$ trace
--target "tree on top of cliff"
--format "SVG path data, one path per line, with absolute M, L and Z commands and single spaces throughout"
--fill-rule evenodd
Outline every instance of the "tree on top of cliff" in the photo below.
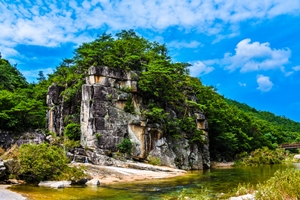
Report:
M 28 84 L 25 78 L 19 71 L 16 67 L 17 66 L 13 66 L 6 60 L 1 58 L 0 61 L 0 90 L 6 89 L 7 90 L 14 90 L 18 88 L 24 88 L 28 86 Z
M 82 44 L 75 52 L 75 62 L 81 67 L 85 70 L 94 65 L 99 66 L 105 66 L 122 69 L 131 70 L 136 70 L 140 71 L 145 69 L 145 65 L 147 65 L 151 60 L 162 59 L 166 60 L 171 58 L 167 54 L 167 50 L 165 45 L 161 45 L 156 42 L 151 42 L 139 36 L 132 30 L 126 31 L 124 30 L 116 34 L 116 39 L 112 37 L 112 35 L 104 33 L 92 42 Z

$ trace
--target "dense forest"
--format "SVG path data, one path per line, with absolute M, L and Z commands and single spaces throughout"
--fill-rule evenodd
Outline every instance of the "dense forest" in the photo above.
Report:
M 37 83 L 28 83 L 22 74 L 18 71 L 17 66 L 13 66 L 5 59 L 0 59 L 0 130 L 19 132 L 27 130 L 45 127 L 47 88 L 54 83 L 64 88 L 62 95 L 64 103 L 68 103 L 72 97 L 81 91 L 81 87 L 84 83 L 88 68 L 92 66 L 106 66 L 119 69 L 134 70 L 140 74 L 138 82 L 139 92 L 148 99 L 148 110 L 144 114 L 154 122 L 162 124 L 167 133 L 175 137 L 179 131 L 183 131 L 194 136 L 194 141 L 201 142 L 201 133 L 195 126 L 193 117 L 184 115 L 189 108 L 197 107 L 203 111 L 208 121 L 211 158 L 215 160 L 232 160 L 239 154 L 243 152 L 249 152 L 264 146 L 274 150 L 281 143 L 295 142 L 300 141 L 300 124 L 284 117 L 277 116 L 268 112 L 259 111 L 246 105 L 226 98 L 218 94 L 214 87 L 202 84 L 201 79 L 189 76 L 189 63 L 172 62 L 166 47 L 156 42 L 151 42 L 139 36 L 133 30 L 119 32 L 114 36 L 104 33 L 95 40 L 89 43 L 84 43 L 75 50 L 73 58 L 63 59 L 61 64 L 57 66 L 53 74 L 46 78 L 40 71 Z M 178 120 L 174 121 L 168 118 L 169 113 L 163 108 L 172 107 L 178 111 Z M 79 115 L 69 116 L 66 124 L 79 124 Z

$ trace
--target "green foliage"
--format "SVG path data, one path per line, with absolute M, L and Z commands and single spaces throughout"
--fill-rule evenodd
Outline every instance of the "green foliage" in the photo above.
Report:
M 277 116 L 270 112 L 263 111 L 259 111 L 247 105 L 233 100 L 227 99 L 225 99 L 226 101 L 229 105 L 233 105 L 235 106 L 241 110 L 262 120 L 265 120 L 276 126 L 280 126 L 279 127 L 289 131 L 292 132 L 299 132 L 300 128 L 300 123 L 293 121 L 283 116 Z
M 26 130 L 30 128 L 39 128 L 44 126 L 45 122 L 45 106 L 43 102 L 39 100 L 31 97 L 34 93 L 34 89 L 17 89 L 13 92 L 5 90 L 0 90 L 0 127 L 5 130 L 9 130 L 20 131 Z
M 45 98 L 46 94 L 44 91 L 48 88 L 45 86 L 43 90 L 42 87 L 32 84 L 28 84 L 26 80 L 22 74 L 17 70 L 16 66 L 12 66 L 7 60 L 0 59 L 0 126 L 2 130 L 18 131 L 22 131 L 30 129 L 43 128 L 45 123 Z M 41 86 L 45 81 L 42 83 L 41 81 Z
M 287 156 L 287 151 L 286 153 L 284 149 L 277 148 L 279 149 L 271 150 L 267 147 L 264 147 L 260 149 L 257 149 L 249 154 L 249 155 L 246 153 L 244 153 L 239 156 L 239 160 L 235 162 L 235 165 L 238 166 L 255 166 L 265 164 L 269 165 L 276 164 L 282 164 Z
M 121 141 L 123 142 L 117 145 L 117 146 L 120 152 L 124 153 L 131 154 L 131 153 L 133 146 L 133 145 L 129 138 L 125 138 Z
M 3 59 L 0 58 L 0 90 L 6 90 L 13 91 L 18 88 L 25 88 L 29 85 L 28 84 L 25 78 L 19 71 L 16 67 L 16 65 L 14 66 L 11 65 L 7 60 Z
M 166 119 L 166 118 L 168 114 L 169 113 L 165 113 L 164 109 L 161 108 L 157 106 L 153 106 L 155 107 L 150 108 L 147 110 L 143 112 L 143 113 L 147 119 L 152 120 L 150 121 L 154 123 L 161 122 Z
M 66 138 L 63 143 L 63 147 L 64 146 L 66 151 L 70 151 L 68 150 L 73 149 L 77 147 L 80 147 L 80 142 L 79 140 L 75 141 L 76 140 L 68 139 Z
M 80 140 L 81 131 L 80 126 L 80 124 L 73 123 L 69 123 L 65 128 L 64 133 L 70 140 Z
M 175 105 L 176 104 L 181 105 L 184 98 L 184 94 L 182 92 L 183 81 L 187 75 L 187 68 L 190 64 L 182 63 L 172 63 L 168 60 L 157 60 L 150 62 L 147 66 L 147 70 L 142 73 L 140 79 L 138 83 L 139 84 L 139 88 L 143 91 L 145 96 L 152 99 L 156 101 L 161 101 L 166 103 Z
M 221 197 L 225 197 L 236 196 L 247 194 L 254 194 L 256 200 L 284 200 L 288 199 L 295 200 L 300 198 L 300 191 L 299 187 L 300 181 L 300 171 L 296 169 L 287 169 L 283 171 L 280 170 L 276 171 L 273 177 L 266 181 L 258 184 L 254 186 L 249 184 L 239 184 L 239 186 L 231 192 Z
M 159 157 L 152 156 L 148 156 L 147 159 L 148 159 L 148 163 L 154 165 L 161 165 L 161 161 Z
M 134 114 L 135 112 L 135 110 L 133 102 L 131 97 L 127 99 L 124 107 L 124 111 L 129 113 Z
M 300 187 L 299 189 L 300 181 L 300 171 L 296 169 L 288 169 L 284 171 L 279 171 L 275 172 L 274 177 L 263 183 L 257 185 L 257 190 L 255 194 L 255 199 L 259 200 L 268 199 L 276 200 L 289 199 L 300 199 Z
M 187 199 L 194 200 L 210 200 L 215 198 L 212 198 L 210 192 L 207 188 L 203 188 L 198 192 L 197 193 L 189 190 L 190 189 L 185 188 L 181 190 L 177 196 L 176 194 L 176 198 L 172 197 L 168 198 L 164 198 L 164 200 L 169 200 L 174 199 L 183 200 Z
M 60 176 L 67 166 L 68 160 L 64 153 L 63 149 L 56 146 L 51 146 L 44 143 L 39 145 L 31 144 L 25 144 L 20 147 L 20 155 L 19 155 L 21 170 L 20 168 L 20 173 L 26 181 L 31 182 L 46 180 L 53 180 Z
M 249 152 L 264 146 L 274 150 L 279 144 L 300 141 L 300 123 L 294 122 L 284 117 L 278 117 L 268 112 L 258 111 L 244 104 L 229 100 L 218 94 L 215 88 L 210 86 L 204 86 L 199 79 L 188 76 L 188 63 L 172 62 L 165 45 L 161 45 L 156 42 L 151 42 L 139 36 L 132 30 L 118 32 L 115 37 L 109 34 L 103 34 L 90 43 L 84 43 L 76 50 L 73 58 L 63 60 L 53 74 L 49 75 L 48 81 L 40 71 L 38 84 L 28 84 L 20 72 L 6 60 L 0 58 L 0 125 L 1 129 L 22 131 L 31 128 L 43 128 L 45 123 L 45 102 L 48 86 L 53 83 L 63 88 L 61 96 L 63 106 L 73 105 L 79 105 L 81 89 L 87 75 L 87 71 L 90 66 L 104 66 L 124 70 L 134 70 L 141 76 L 133 78 L 138 81 L 138 91 L 146 105 L 146 111 L 143 112 L 148 119 L 154 123 L 159 123 L 167 135 L 180 139 L 188 137 L 191 142 L 203 143 L 205 138 L 202 131 L 198 130 L 194 116 L 195 112 L 203 111 L 208 122 L 209 132 L 209 138 L 211 158 L 215 160 L 225 159 L 232 160 L 238 154 L 242 152 Z M 70 124 L 79 123 L 79 109 L 69 114 L 73 117 L 64 121 L 71 138 L 78 138 L 76 125 L 67 127 Z M 134 113 L 134 108 L 132 100 L 128 100 L 124 109 L 127 113 Z M 169 113 L 170 109 L 176 113 Z
M 98 133 L 95 134 L 95 135 L 97 139 L 100 139 L 102 136 L 102 134 Z
M 144 69 L 144 65 L 148 63 L 155 58 L 167 58 L 166 53 L 167 51 L 164 45 L 160 45 L 157 43 L 152 43 L 145 39 L 139 36 L 132 30 L 126 31 L 124 30 L 116 34 L 116 40 L 109 34 L 103 34 L 94 41 L 90 43 L 85 43 L 76 50 L 74 59 L 77 65 L 82 67 L 84 69 L 88 69 L 91 65 L 106 66 L 122 69 L 131 70 L 140 70 Z

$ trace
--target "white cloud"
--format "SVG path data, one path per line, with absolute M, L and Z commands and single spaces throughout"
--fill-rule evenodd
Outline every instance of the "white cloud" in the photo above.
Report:
M 296 0 L 283 1 L 279 0 L 257 1 L 250 0 L 236 1 L 204 1 L 172 0 L 158 1 L 146 0 L 142 1 L 138 0 L 122 0 L 118 1 L 96 0 L 59 1 L 53 0 L 39 0 L 26 2 L 23 0 L 17 2 L 11 1 L 0 2 L 1 19 L 0 20 L 0 42 L 6 40 L 13 41 L 15 45 L 20 44 L 27 44 L 47 46 L 58 46 L 62 43 L 67 42 L 83 43 L 90 38 L 83 34 L 88 30 L 97 29 L 105 27 L 110 30 L 116 30 L 134 28 L 141 28 L 152 29 L 156 31 L 161 31 L 171 27 L 180 27 L 185 31 L 196 30 L 205 34 L 216 35 L 222 35 L 222 31 L 226 28 L 234 35 L 238 30 L 238 24 L 243 21 L 251 19 L 260 19 L 269 18 L 284 14 L 298 14 L 300 9 L 300 2 Z M 194 43 L 189 45 L 195 46 L 198 44 Z
M 170 28 L 179 28 L 184 32 L 194 31 L 208 35 L 212 35 L 216 38 L 214 42 L 227 38 L 236 36 L 239 32 L 239 23 L 248 20 L 256 20 L 275 17 L 283 14 L 298 15 L 300 12 L 300 0 L 295 0 L 283 1 L 279 0 L 257 1 L 250 0 L 236 1 L 215 1 L 205 0 L 201 1 L 179 0 L 167 0 L 161 1 L 143 0 L 121 0 L 117 1 L 99 0 L 74 0 L 68 1 L 46 0 L 19 0 L 17 1 L 0 1 L 0 10 L 1 14 L 0 25 L 0 50 L 7 59 L 17 59 L 20 54 L 15 47 L 20 44 L 23 45 L 35 45 L 49 47 L 56 47 L 69 42 L 77 44 L 90 41 L 95 35 L 90 34 L 97 32 L 100 34 L 105 30 L 111 32 L 118 31 L 122 29 L 149 29 L 160 33 Z M 258 67 L 265 69 L 269 67 L 285 63 L 286 55 L 282 55 L 282 52 L 289 53 L 289 50 L 278 50 L 278 55 L 273 54 L 275 59 L 268 60 Z M 196 48 L 203 45 L 196 41 L 175 41 L 170 44 L 177 48 Z M 254 63 L 248 62 L 242 70 L 251 70 L 258 66 Z M 233 57 L 229 55 L 228 59 L 236 59 L 239 57 Z M 211 67 L 205 70 L 212 70 Z
M 271 90 L 273 86 L 273 83 L 271 82 L 269 77 L 267 76 L 262 75 L 258 75 L 257 77 L 257 81 L 258 85 L 257 89 L 263 92 L 267 92 Z
M 176 40 L 177 41 L 173 41 L 169 43 L 168 44 L 169 47 L 174 48 L 180 49 L 181 48 L 196 48 L 200 46 L 204 46 L 199 42 L 195 41 L 187 42 L 184 41 L 180 42 Z
M 246 87 L 247 84 L 246 83 L 238 82 L 239 85 L 243 87 Z
M 239 68 L 241 72 L 257 71 L 264 70 L 276 69 L 276 68 L 280 69 L 284 72 L 284 65 L 288 63 L 292 52 L 288 49 L 272 49 L 269 43 L 265 43 L 253 42 L 252 44 L 250 39 L 244 39 L 238 43 L 235 49 L 235 54 L 226 53 L 222 62 L 228 70 L 233 71 Z
M 288 71 L 290 72 L 285 72 L 285 76 L 287 77 L 293 74 L 295 72 L 291 71 Z
M 36 81 L 39 76 L 38 75 L 41 70 L 46 77 L 48 74 L 52 74 L 53 72 L 53 68 L 46 68 L 44 69 L 40 68 L 42 69 L 30 70 L 20 70 L 21 73 L 26 77 L 28 81 Z
M 190 68 L 190 75 L 196 77 L 207 74 L 213 71 L 214 69 L 213 67 L 209 67 L 204 64 L 200 61 L 196 61 L 198 62 L 193 63 L 191 67 Z
M 300 71 L 300 66 L 296 66 L 292 68 L 294 71 Z

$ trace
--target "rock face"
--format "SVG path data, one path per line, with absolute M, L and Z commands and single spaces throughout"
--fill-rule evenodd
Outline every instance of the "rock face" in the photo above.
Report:
M 0 147 L 6 149 L 10 148 L 13 144 L 18 144 L 19 146 L 26 143 L 32 143 L 39 144 L 45 141 L 46 137 L 45 133 L 42 131 L 38 129 L 37 130 L 20 133 L 16 133 L 7 131 L 1 131 L 0 129 Z
M 61 94 L 64 90 L 65 88 L 61 86 L 55 85 L 57 84 L 52 84 L 48 89 L 48 93 L 46 102 L 49 108 L 46 119 L 47 119 L 47 129 L 51 132 L 55 133 L 60 136 L 62 136 L 64 131 L 65 124 L 64 120 L 66 116 L 71 115 L 77 113 L 77 110 L 80 105 L 81 97 L 81 91 L 78 91 L 75 96 L 71 99 L 67 100 L 62 97 Z
M 4 162 L 0 157 L 0 181 L 1 179 L 1 178 L 5 176 L 6 174 L 6 168 L 4 164 Z
M 202 112 L 197 110 L 189 114 L 196 117 L 197 128 L 203 130 L 204 136 L 202 144 L 191 142 L 191 139 L 182 135 L 181 139 L 174 138 L 165 134 L 160 124 L 151 123 L 140 114 L 145 108 L 142 97 L 139 92 L 138 87 L 138 72 L 121 70 L 105 67 L 90 67 L 86 80 L 86 84 L 82 86 L 80 119 L 81 131 L 81 146 L 90 150 L 87 152 L 88 160 L 95 164 L 101 164 L 105 163 L 109 165 L 106 161 L 110 159 L 106 156 L 118 150 L 117 145 L 121 143 L 124 138 L 129 138 L 133 145 L 132 158 L 140 160 L 146 159 L 149 155 L 160 159 L 162 165 L 186 169 L 201 169 L 210 167 L 208 144 L 207 122 Z M 49 130 L 60 135 L 62 134 L 62 120 L 66 113 L 72 113 L 72 108 L 68 108 L 64 112 L 65 105 L 61 105 L 62 100 L 59 98 L 61 90 L 58 86 L 52 85 L 49 89 L 47 100 L 50 109 L 48 113 L 48 126 Z M 127 106 L 132 105 L 132 112 L 128 112 Z M 170 113 L 176 113 L 170 109 Z

